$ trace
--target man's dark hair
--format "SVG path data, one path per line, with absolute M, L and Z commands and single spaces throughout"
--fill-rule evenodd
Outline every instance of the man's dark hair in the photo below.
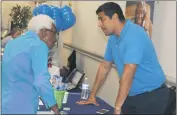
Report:
M 109 2 L 105 3 L 103 5 L 99 6 L 100 7 L 96 10 L 96 14 L 101 13 L 99 12 L 104 12 L 105 15 L 112 19 L 113 14 L 116 13 L 118 16 L 120 21 L 124 21 L 125 19 L 124 14 L 123 16 L 123 12 L 121 8 L 117 3 L 112 2 Z

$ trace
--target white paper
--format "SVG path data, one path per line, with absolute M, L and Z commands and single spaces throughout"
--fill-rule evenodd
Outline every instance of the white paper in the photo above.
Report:
M 39 98 L 39 105 L 45 105 L 43 103 Z

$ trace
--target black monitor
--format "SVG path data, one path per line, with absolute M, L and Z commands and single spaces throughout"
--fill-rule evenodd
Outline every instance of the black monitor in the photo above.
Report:
M 69 75 L 76 67 L 76 51 L 74 49 L 73 51 L 69 57 L 68 58 L 67 66 L 69 69 L 69 71 L 67 75 Z
M 61 76 L 63 76 L 63 80 L 61 81 L 65 82 L 69 80 L 67 80 L 73 70 L 76 69 L 76 52 L 74 49 L 73 51 L 69 57 L 68 56 L 67 69 L 65 68 L 64 67 L 61 71 L 60 69 L 60 74 L 64 74 Z

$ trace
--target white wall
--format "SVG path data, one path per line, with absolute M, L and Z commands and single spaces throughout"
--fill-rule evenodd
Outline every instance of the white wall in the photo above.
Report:
M 153 32 L 152 39 L 154 43 L 157 53 L 159 60 L 166 75 L 168 80 L 176 83 L 176 1 L 160 1 L 155 4 L 154 17 Z
M 107 1 L 77 1 L 75 4 L 75 11 L 77 19 L 76 20 L 76 24 L 73 28 L 73 38 L 72 43 L 76 45 L 78 45 L 83 48 L 89 50 L 98 54 L 103 55 L 104 53 L 105 47 L 107 42 L 107 38 L 102 31 L 98 26 L 98 18 L 96 14 L 96 9 L 97 11 L 98 6 L 106 2 Z M 114 1 L 121 5 L 122 9 L 125 9 L 125 1 Z

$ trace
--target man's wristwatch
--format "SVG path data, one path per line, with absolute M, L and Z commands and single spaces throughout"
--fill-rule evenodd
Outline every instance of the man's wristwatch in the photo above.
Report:
M 115 107 L 116 112 L 117 111 L 121 111 L 121 108 L 119 107 Z

